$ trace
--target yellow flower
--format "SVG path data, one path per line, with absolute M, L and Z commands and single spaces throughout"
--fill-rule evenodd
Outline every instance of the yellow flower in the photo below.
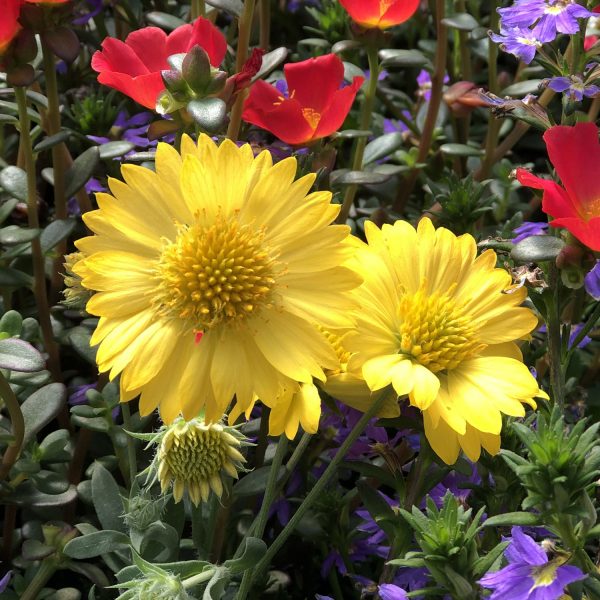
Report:
M 217 423 L 207 424 L 200 418 L 187 422 L 180 418 L 170 425 L 162 428 L 153 441 L 160 444 L 155 460 L 157 475 L 163 494 L 173 485 L 173 498 L 176 503 L 182 499 L 184 492 L 188 492 L 191 501 L 197 506 L 202 501 L 207 502 L 211 490 L 220 498 L 223 492 L 222 478 L 225 473 L 237 479 L 239 470 L 243 470 L 243 464 L 246 460 L 239 450 L 241 446 L 248 445 L 245 436 L 234 428 Z
M 423 411 L 425 434 L 435 452 L 448 464 L 455 463 L 461 447 L 471 460 L 478 460 L 482 446 L 491 454 L 497 453 L 500 447 L 501 413 L 518 417 L 525 416 L 523 402 L 536 407 L 533 396 L 547 397 L 522 361 L 521 353 L 515 341 L 523 338 L 538 325 L 532 310 L 520 306 L 527 296 L 524 287 L 509 294 L 503 292 L 511 283 L 510 274 L 496 267 L 496 255 L 490 249 L 478 257 L 475 239 L 469 235 L 456 236 L 445 228 L 435 229 L 429 219 L 423 218 L 416 230 L 407 222 L 399 221 L 380 230 L 368 221 L 365 228 L 369 247 L 358 253 L 364 282 L 357 292 L 362 307 L 357 317 L 357 330 L 346 342 L 347 349 L 353 353 L 348 362 L 348 370 L 362 373 L 370 389 L 377 390 L 391 384 L 399 396 L 408 394 L 410 403 Z
M 292 157 L 273 165 L 271 155 L 265 151 L 255 158 L 249 145 L 238 147 L 228 140 L 218 146 L 204 134 L 196 145 L 184 136 L 181 155 L 167 144 L 158 144 L 155 171 L 131 165 L 121 167 L 125 182 L 109 179 L 111 194 L 97 194 L 99 210 L 84 214 L 85 224 L 97 235 L 80 240 L 76 246 L 89 257 L 84 261 L 83 285 L 97 292 L 87 304 L 87 311 L 101 318 L 91 342 L 100 345 L 96 356 L 100 371 L 110 371 L 111 379 L 121 373 L 121 399 L 126 402 L 141 393 L 140 412 L 146 416 L 160 404 L 161 417 L 169 424 L 181 413 L 187 421 L 204 409 L 207 422 L 219 420 L 234 396 L 244 412 L 256 397 L 273 405 L 289 379 L 303 383 L 326 379 L 323 369 L 338 367 L 337 356 L 325 336 L 312 325 L 316 321 L 328 326 L 349 326 L 351 301 L 346 293 L 361 283 L 358 275 L 343 265 L 352 252 L 347 226 L 331 225 L 340 208 L 330 203 L 330 192 L 308 193 L 316 176 L 310 173 L 294 182 L 297 164 Z

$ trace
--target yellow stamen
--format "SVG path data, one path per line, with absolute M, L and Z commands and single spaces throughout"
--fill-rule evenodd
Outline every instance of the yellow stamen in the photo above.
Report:
M 303 116 L 313 130 L 317 128 L 321 118 L 321 113 L 318 112 L 311 108 L 302 108 L 302 112 Z

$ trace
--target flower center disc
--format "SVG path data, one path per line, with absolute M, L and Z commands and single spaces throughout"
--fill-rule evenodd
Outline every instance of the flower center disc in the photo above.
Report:
M 449 295 L 436 293 L 427 295 L 422 285 L 417 293 L 402 296 L 399 306 L 399 313 L 402 320 L 400 331 L 400 353 L 409 355 L 432 372 L 455 369 L 462 361 L 472 356 L 485 347 L 477 338 L 474 328 L 470 324 L 470 319 Z
M 165 246 L 160 257 L 157 275 L 161 283 L 161 291 L 157 299 L 163 315 L 190 321 L 195 330 L 204 331 L 219 323 L 239 320 L 255 314 L 258 309 L 268 304 L 275 283 L 274 274 L 275 261 L 261 245 L 265 234 L 249 226 L 240 224 L 235 220 L 218 217 L 212 226 L 204 228 L 197 224 L 181 227 L 176 239 Z

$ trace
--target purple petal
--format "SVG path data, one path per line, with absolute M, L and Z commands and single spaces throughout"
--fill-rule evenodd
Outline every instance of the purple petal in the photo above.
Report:
M 585 277 L 584 280 L 585 288 L 589 295 L 597 301 L 600 301 L 600 259 L 596 264 Z
M 407 600 L 406 592 L 399 587 L 393 584 L 383 584 L 378 587 L 379 594 L 382 600 Z
M 548 563 L 548 557 L 542 548 L 530 537 L 524 534 L 520 527 L 513 527 L 511 531 L 512 536 L 512 540 L 505 552 L 506 558 L 512 563 L 525 563 L 531 565 L 540 565 Z

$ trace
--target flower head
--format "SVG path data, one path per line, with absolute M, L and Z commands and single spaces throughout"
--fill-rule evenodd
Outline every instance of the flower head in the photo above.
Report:
M 514 55 L 527 64 L 532 62 L 538 49 L 542 46 L 542 42 L 538 38 L 537 33 L 528 28 L 506 26 L 501 28 L 500 33 L 496 34 L 490 31 L 490 38 L 496 43 L 500 44 L 500 47 L 503 51 Z
M 532 538 L 524 534 L 520 527 L 513 527 L 511 531 L 512 539 L 505 552 L 509 565 L 498 571 L 486 575 L 478 582 L 485 588 L 494 590 L 488 600 L 502 600 L 506 598 L 513 600 L 557 600 L 563 596 L 564 587 L 570 583 L 584 579 L 585 575 L 580 569 L 574 566 L 565 565 L 562 557 L 549 561 L 545 552 Z
M 581 102 L 584 97 L 592 97 L 597 96 L 600 92 L 600 87 L 594 84 L 590 84 L 584 81 L 583 77 L 579 75 L 571 75 L 567 76 L 555 77 L 547 80 L 548 87 L 556 92 L 563 93 L 572 101 Z
M 554 218 L 549 224 L 554 227 L 565 227 L 581 242 L 593 250 L 600 251 L 600 182 L 595 174 L 600 165 L 600 145 L 597 125 L 588 122 L 570 126 L 553 126 L 545 132 L 543 138 L 546 143 L 549 157 L 564 187 L 550 180 L 540 178 L 523 169 L 517 169 L 517 178 L 522 185 L 543 190 L 542 210 Z
M 206 51 L 213 66 L 218 66 L 224 58 L 227 48 L 226 40 L 220 31 L 208 20 L 200 17 L 192 25 L 186 24 L 175 29 L 168 35 L 162 30 L 156 27 L 147 27 L 130 33 L 124 42 L 115 38 L 106 37 L 102 44 L 102 49 L 93 55 L 91 64 L 93 69 L 99 73 L 98 80 L 101 84 L 117 89 L 140 104 L 150 109 L 155 109 L 157 98 L 165 88 L 160 72 L 169 69 L 168 58 L 173 55 L 187 52 L 197 44 Z
M 523 402 L 536 406 L 532 397 L 543 394 L 522 360 L 516 341 L 525 336 L 537 326 L 537 319 L 531 310 L 520 306 L 527 295 L 523 287 L 511 294 L 502 293 L 511 283 L 511 275 L 496 267 L 496 255 L 490 249 L 477 258 L 476 241 L 469 235 L 456 236 L 445 228 L 435 229 L 429 219 L 423 218 L 416 230 L 407 222 L 398 221 L 381 229 L 367 221 L 365 231 L 369 245 L 359 255 L 364 284 L 357 290 L 362 311 L 357 316 L 357 332 L 347 343 L 347 349 L 353 353 L 348 362 L 348 370 L 361 372 L 371 390 L 381 389 L 391 384 L 398 396 L 409 394 L 410 404 L 423 411 L 425 433 L 434 451 L 447 463 L 455 462 L 461 447 L 472 461 L 478 460 L 482 446 L 494 455 L 500 448 L 501 413 L 517 416 L 524 416 Z
M 191 500 L 197 507 L 202 501 L 207 502 L 211 490 L 220 498 L 223 491 L 222 476 L 226 474 L 237 479 L 239 470 L 243 470 L 244 457 L 238 449 L 243 445 L 247 445 L 246 438 L 237 429 L 217 423 L 208 424 L 199 418 L 187 422 L 178 418 L 173 424 L 163 427 L 155 440 L 161 441 L 155 461 L 158 471 L 158 478 L 163 494 L 173 485 L 173 497 L 176 502 L 180 502 L 186 490 Z
M 284 71 L 288 92 L 287 98 L 277 87 L 260 80 L 251 87 L 249 96 L 245 102 L 243 116 L 244 120 L 267 130 L 286 143 L 295 145 L 306 144 L 334 133 L 344 122 L 364 78 L 356 76 L 351 85 L 343 87 L 344 69 L 342 62 L 334 53 L 296 63 L 284 65 Z
M 111 379 L 120 374 L 121 400 L 126 402 L 141 393 L 140 410 L 144 416 L 159 406 L 163 420 L 170 424 L 179 413 L 191 420 L 204 408 L 208 423 L 219 420 L 235 396 L 243 412 L 258 398 L 273 406 L 290 381 L 312 385 L 313 378 L 325 380 L 325 369 L 338 369 L 339 361 L 333 348 L 315 323 L 330 327 L 349 327 L 353 322 L 347 311 L 354 305 L 348 293 L 360 283 L 360 277 L 344 265 L 352 253 L 347 225 L 330 225 L 340 208 L 330 203 L 330 192 L 308 193 L 316 177 L 311 173 L 294 182 L 298 163 L 291 157 L 274 165 L 267 150 L 255 157 L 249 144 L 239 147 L 227 140 L 219 146 L 203 134 L 197 145 L 187 136 L 182 141 L 182 156 L 168 144 L 158 143 L 156 155 L 156 172 L 130 164 L 121 167 L 126 183 L 109 178 L 110 194 L 97 193 L 99 210 L 86 213 L 83 220 L 96 235 L 79 240 L 76 246 L 88 256 L 81 267 L 84 287 L 96 291 L 85 308 L 101 318 L 90 343 L 99 345 L 97 357 L 100 372 L 109 371 Z
M 415 13 L 419 6 L 420 0 L 340 0 L 340 4 L 344 7 L 354 21 L 363 27 L 368 28 L 377 28 L 383 30 L 405 22 Z

